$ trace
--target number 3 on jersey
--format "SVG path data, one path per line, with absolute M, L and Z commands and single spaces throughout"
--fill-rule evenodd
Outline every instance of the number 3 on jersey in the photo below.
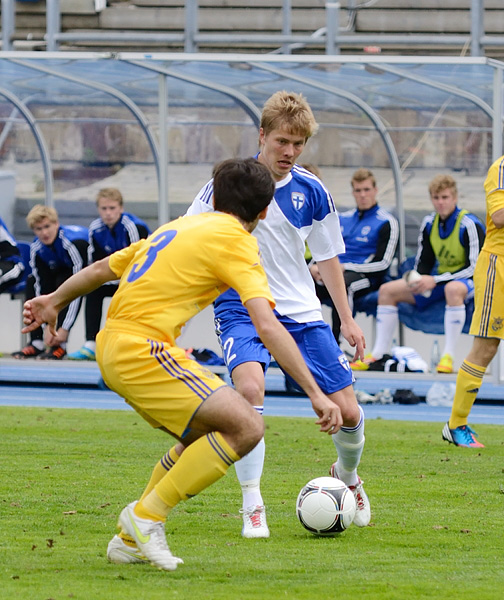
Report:
M 174 238 L 177 232 L 172 230 L 169 230 L 161 233 L 154 238 L 146 254 L 144 263 L 142 264 L 135 263 L 132 268 L 127 278 L 127 282 L 133 282 L 140 278 L 153 264 L 157 256 L 158 252 L 165 248 Z

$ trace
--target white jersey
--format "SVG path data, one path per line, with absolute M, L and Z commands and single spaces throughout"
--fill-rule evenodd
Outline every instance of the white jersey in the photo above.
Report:
M 305 260 L 305 241 L 315 261 L 331 259 L 345 251 L 337 211 L 330 193 L 316 176 L 299 165 L 295 165 L 287 177 L 277 183 L 274 198 L 269 207 L 266 219 L 260 221 L 253 233 L 258 240 L 262 261 L 271 291 L 276 303 L 276 311 L 280 314 L 300 323 L 322 320 L 321 306 L 315 292 L 314 283 Z M 214 182 L 210 181 L 201 190 L 187 211 L 189 215 L 213 210 L 212 198 Z

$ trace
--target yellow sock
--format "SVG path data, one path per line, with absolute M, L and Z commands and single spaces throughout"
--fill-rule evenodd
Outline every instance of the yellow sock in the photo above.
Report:
M 178 461 L 179 457 L 175 450 L 174 445 L 158 462 L 155 466 L 148 484 L 143 493 L 140 499 L 140 503 L 153 491 L 155 486 L 166 474 L 174 465 Z M 158 514 L 156 514 L 156 508 L 155 499 L 148 504 L 149 508 L 146 508 L 144 514 L 138 514 L 143 518 L 148 518 L 156 520 L 166 519 L 165 508 Z M 131 547 L 136 547 L 136 543 L 133 538 L 122 530 L 118 535 L 123 541 L 127 545 Z
M 449 422 L 450 430 L 467 424 L 468 420 L 467 418 L 470 412 L 482 383 L 486 368 L 469 362 L 465 360 L 460 367 L 457 378 L 455 394 Z
M 173 446 L 158 462 L 154 468 L 149 482 L 140 499 L 141 501 L 153 490 L 155 486 L 177 462 L 180 457 L 175 450 L 175 446 Z
M 130 547 L 135 548 L 137 547 L 135 540 L 130 536 L 128 534 L 121 530 L 121 531 L 118 535 L 126 545 Z
M 134 511 L 136 515 L 142 518 L 158 521 L 166 521 L 166 518 L 171 509 L 158 495 L 154 488 L 149 494 L 136 504 Z
M 186 448 L 176 464 L 154 488 L 158 495 L 170 509 L 180 502 L 194 496 L 223 476 L 231 465 L 240 458 L 219 432 L 213 432 L 199 439 Z

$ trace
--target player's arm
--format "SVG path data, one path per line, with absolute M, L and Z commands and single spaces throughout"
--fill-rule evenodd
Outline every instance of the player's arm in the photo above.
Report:
M 497 229 L 500 229 L 504 227 L 504 208 L 498 210 L 491 214 L 491 217 L 492 221 Z
M 117 279 L 117 275 L 109 267 L 109 256 L 102 260 L 91 264 L 70 277 L 55 291 L 50 294 L 36 297 L 25 302 L 23 312 L 23 321 L 25 326 L 21 333 L 28 333 L 44 323 L 48 324 L 51 335 L 56 335 L 57 316 L 60 310 L 77 298 L 93 291 L 105 283 Z
M 331 434 L 336 432 L 342 426 L 342 418 L 340 408 L 326 397 L 320 389 L 314 379 L 306 365 L 302 356 L 293 338 L 278 320 L 274 314 L 268 301 L 264 298 L 254 298 L 244 302 L 258 334 L 264 344 L 282 367 L 303 389 L 310 399 L 314 410 L 318 417 L 317 424 L 321 424 L 320 431 L 327 432 Z
M 330 295 L 341 321 L 341 332 L 350 345 L 356 348 L 354 360 L 359 359 L 364 360 L 364 351 L 366 346 L 364 334 L 353 318 L 349 305 L 343 273 L 337 256 L 330 259 L 317 262 L 320 274 L 325 285 Z

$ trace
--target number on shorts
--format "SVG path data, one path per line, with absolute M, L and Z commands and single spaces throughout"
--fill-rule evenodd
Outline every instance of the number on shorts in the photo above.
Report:
M 231 354 L 232 348 L 234 341 L 235 340 L 231 337 L 227 338 L 225 342 L 222 346 L 224 355 L 224 358 L 226 365 L 229 365 L 231 361 L 235 359 L 236 358 L 236 354 Z

